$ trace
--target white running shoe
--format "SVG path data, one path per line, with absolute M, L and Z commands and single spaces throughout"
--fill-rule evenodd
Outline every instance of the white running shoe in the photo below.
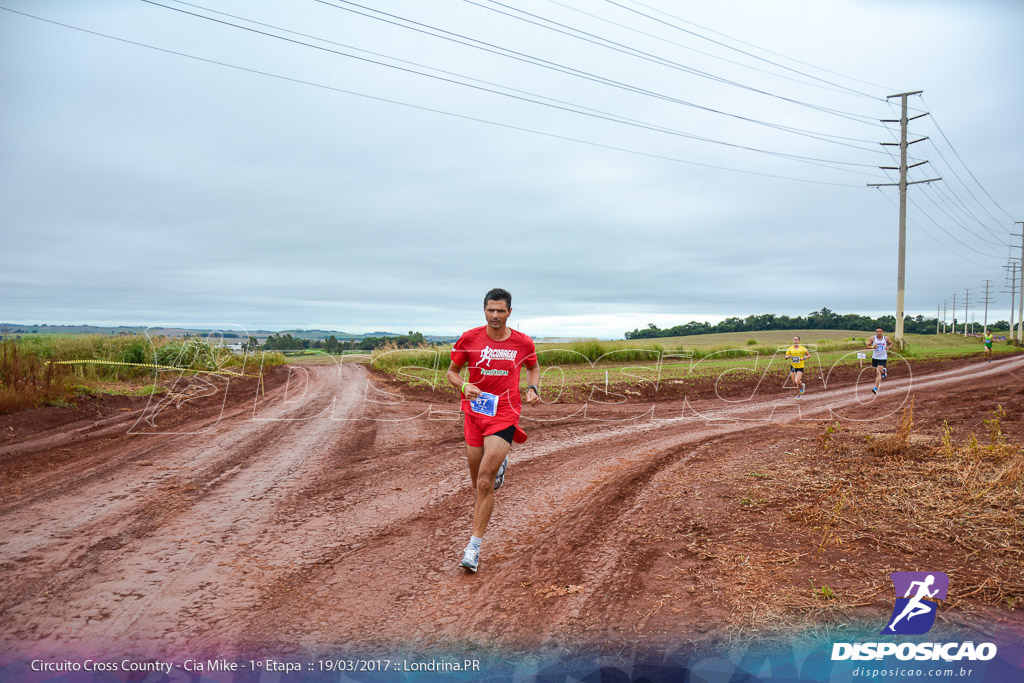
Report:
M 464 555 L 461 561 L 460 566 L 473 573 L 477 573 L 479 562 L 479 548 L 474 548 L 468 545 L 464 552 Z
M 495 479 L 494 490 L 497 491 L 501 487 L 503 483 L 506 470 L 509 464 L 509 459 L 506 455 L 496 475 Z

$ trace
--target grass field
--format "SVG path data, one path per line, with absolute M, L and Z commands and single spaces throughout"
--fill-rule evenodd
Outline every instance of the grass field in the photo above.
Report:
M 80 395 L 103 393 L 146 395 L 160 390 L 155 387 L 155 365 L 192 371 L 197 373 L 223 371 L 250 374 L 258 372 L 261 360 L 265 367 L 285 363 L 284 355 L 272 352 L 263 355 L 235 354 L 225 347 L 202 340 L 161 337 L 150 338 L 140 335 L 78 335 L 38 335 L 0 342 L 0 414 L 47 405 L 67 405 Z
M 834 365 L 857 365 L 857 351 L 866 351 L 867 339 L 874 335 L 873 331 L 825 330 L 789 330 L 784 331 L 746 332 L 604 342 L 594 340 L 562 344 L 541 344 L 537 345 L 538 357 L 546 377 L 555 371 L 566 388 L 605 384 L 634 385 L 652 381 L 716 375 L 727 369 L 740 368 L 763 371 L 767 362 L 771 364 L 769 373 L 782 376 L 789 370 L 783 357 L 794 336 L 800 336 L 802 344 L 814 353 L 809 365 L 812 370 L 826 369 Z M 409 350 L 389 348 L 376 350 L 371 357 L 357 356 L 346 358 L 344 362 L 370 362 L 373 368 L 389 374 L 411 385 L 431 386 L 447 391 L 449 386 L 445 378 L 451 346 L 440 346 Z M 905 349 L 899 353 L 909 361 L 955 357 L 982 353 L 983 346 L 980 338 L 949 335 L 907 335 Z M 1014 352 L 1006 342 L 997 342 L 994 347 L 995 354 Z M 340 362 L 340 358 L 321 357 L 318 362 Z

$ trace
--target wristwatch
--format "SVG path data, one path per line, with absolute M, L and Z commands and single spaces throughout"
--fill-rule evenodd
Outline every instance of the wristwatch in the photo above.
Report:
M 539 398 L 539 390 L 537 386 L 535 385 L 529 385 L 527 389 L 529 389 L 527 390 L 533 389 L 538 396 Z

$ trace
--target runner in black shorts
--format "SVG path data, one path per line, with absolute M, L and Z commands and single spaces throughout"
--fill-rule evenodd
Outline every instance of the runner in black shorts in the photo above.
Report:
M 518 426 L 521 412 L 520 384 L 521 370 L 527 368 L 526 402 L 531 404 L 539 402 L 538 388 L 540 372 L 533 340 L 528 336 L 508 327 L 506 322 L 511 312 L 511 296 L 505 289 L 493 289 L 485 295 L 484 306 L 486 325 L 465 332 L 454 345 L 447 375 L 450 383 L 460 389 L 470 479 L 475 493 L 475 501 L 471 536 L 460 565 L 470 572 L 477 572 L 482 539 L 493 510 L 495 490 L 503 483 L 509 462 L 508 455 L 512 443 L 526 442 L 527 434 Z M 470 381 L 464 381 L 460 372 L 468 365 Z
M 876 381 L 872 391 L 875 395 L 879 391 L 881 380 L 887 377 L 887 351 L 891 347 L 891 343 L 887 336 L 884 335 L 882 328 L 876 328 L 876 335 L 869 340 L 866 347 L 872 349 L 872 366 L 876 368 Z

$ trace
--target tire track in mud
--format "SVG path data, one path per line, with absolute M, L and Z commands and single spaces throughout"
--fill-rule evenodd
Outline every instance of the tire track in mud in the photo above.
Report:
M 276 544 L 263 537 L 274 527 L 266 521 L 276 513 L 278 490 L 301 478 L 318 454 L 329 453 L 357 433 L 337 430 L 335 422 L 286 419 L 311 408 L 348 410 L 355 404 L 354 382 L 341 377 L 366 372 L 350 366 L 333 377 L 321 372 L 306 390 L 314 395 L 297 408 L 283 403 L 266 411 L 270 421 L 249 420 L 239 425 L 227 418 L 209 433 L 131 437 L 157 440 L 150 453 L 163 464 L 157 476 L 122 461 L 122 476 L 65 485 L 53 501 L 6 512 L 4 520 L 36 543 L 34 548 L 8 543 L 0 546 L 0 559 L 6 575 L 14 575 L 0 608 L 5 618 L 24 627 L 19 637 L 46 637 L 72 627 L 73 633 L 65 642 L 115 642 L 142 646 L 163 640 L 163 646 L 176 646 L 182 635 L 222 616 L 209 617 L 207 608 L 237 610 L 238 595 L 245 582 L 224 569 L 248 547 L 263 552 Z M 49 566 L 50 572 L 25 570 L 25 564 Z M 224 590 L 233 580 L 243 585 Z M 270 553 L 268 561 L 280 561 Z
M 529 425 L 530 443 L 514 448 L 508 482 L 499 493 L 478 576 L 465 576 L 455 567 L 468 534 L 473 498 L 466 471 L 460 423 L 420 418 L 404 421 L 381 420 L 420 412 L 426 402 L 412 400 L 398 407 L 363 400 L 369 374 L 360 366 L 308 367 L 301 400 L 285 403 L 290 385 L 269 391 L 266 415 L 285 419 L 260 423 L 243 407 L 232 407 L 208 434 L 131 437 L 121 450 L 97 459 L 88 473 L 71 465 L 38 475 L 46 494 L 25 492 L 0 507 L 0 522 L 19 533 L 0 546 L 0 569 L 11 588 L 0 601 L 0 615 L 11 625 L 0 641 L 6 649 L 33 642 L 58 648 L 83 643 L 142 654 L 228 650 L 327 650 L 335 646 L 407 643 L 547 643 L 568 637 L 600 615 L 608 629 L 639 623 L 637 590 L 647 552 L 628 527 L 672 477 L 686 472 L 694 450 L 766 423 L 749 417 L 770 415 L 772 424 L 801 419 L 833 419 L 829 405 L 870 413 L 879 406 L 896 406 L 903 380 L 889 380 L 879 403 L 860 407 L 855 396 L 809 394 L 798 404 L 786 396 L 739 402 L 716 401 L 702 416 L 683 400 L 665 402 L 665 420 L 606 422 L 581 418 Z M 913 391 L 955 391 L 965 371 L 960 368 L 913 379 Z M 971 372 L 972 383 L 1022 370 L 1024 358 L 1017 357 Z M 544 591 L 576 584 L 585 588 L 549 599 Z M 157 470 L 138 464 L 144 456 L 160 462 Z M 187 427 L 211 423 L 207 415 Z
M 467 631 L 502 643 L 507 636 L 522 642 L 522 628 L 532 642 L 547 642 L 564 625 L 615 603 L 615 597 L 629 593 L 630 568 L 624 581 L 615 576 L 642 551 L 617 524 L 648 502 L 644 496 L 654 481 L 686 468 L 689 451 L 722 437 L 757 428 L 764 420 L 743 420 L 751 405 L 742 403 L 714 412 L 717 422 L 708 422 L 706 415 L 649 423 L 547 424 L 531 432 L 531 443 L 514 449 L 508 484 L 500 493 L 485 543 L 480 577 L 465 577 L 455 568 L 468 532 L 472 500 L 458 442 L 451 452 L 457 466 L 442 468 L 448 478 L 437 479 L 438 468 L 421 449 L 415 450 L 419 478 L 408 476 L 397 481 L 421 489 L 426 501 L 418 508 L 380 503 L 387 493 L 372 496 L 390 516 L 378 519 L 374 531 L 361 527 L 360 543 L 346 545 L 312 571 L 285 577 L 269 591 L 266 607 L 247 631 L 246 642 L 266 642 L 277 634 L 299 649 L 314 649 L 327 643 L 365 643 L 458 641 Z M 791 398 L 773 398 L 763 403 L 778 404 L 774 422 L 794 421 L 807 413 L 830 419 L 829 407 L 859 407 L 856 395 L 840 398 L 832 394 L 826 406 L 795 404 Z M 588 588 L 560 600 L 557 614 L 537 596 L 538 588 L 571 585 L 577 581 Z M 955 369 L 917 380 L 917 388 L 931 389 L 957 383 L 963 372 Z M 885 394 L 895 397 L 885 411 L 897 413 L 904 400 L 898 391 L 912 380 L 892 380 Z M 289 628 L 299 613 L 309 616 L 309 628 Z M 994 376 L 1008 369 L 987 368 L 973 376 Z M 514 610 L 508 607 L 510 593 L 519 602 Z M 562 438 L 570 425 L 573 435 Z M 1016 371 L 1020 360 L 1009 366 Z

